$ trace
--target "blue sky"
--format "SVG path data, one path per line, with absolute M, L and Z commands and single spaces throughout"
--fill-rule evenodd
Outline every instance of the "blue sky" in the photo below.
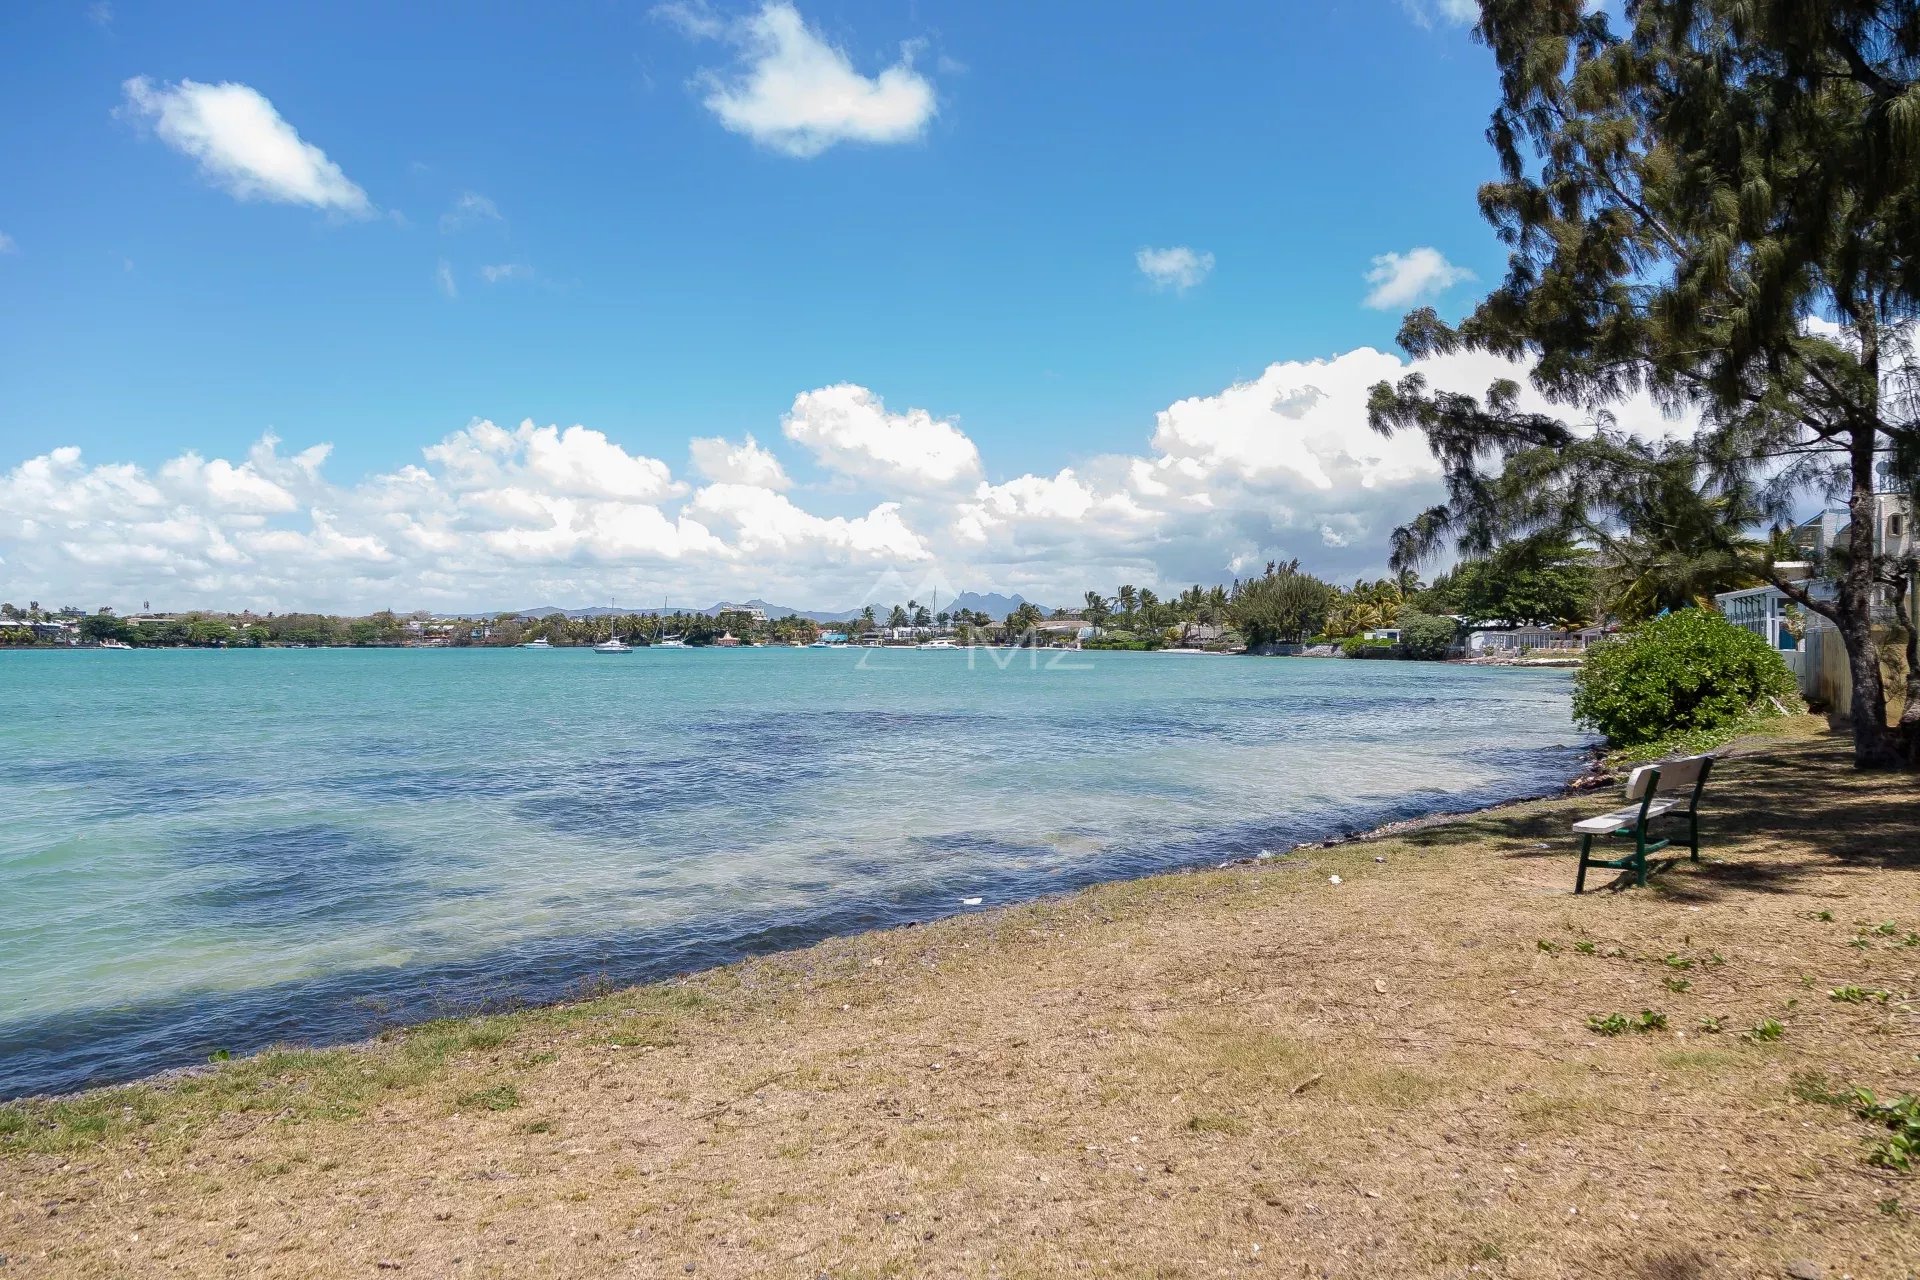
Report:
M 753 551 L 748 502 L 690 509 L 705 486 L 744 479 L 688 460 L 693 438 L 756 439 L 781 472 L 765 490 L 815 520 L 857 521 L 886 505 L 940 572 L 978 585 L 1065 591 L 1071 578 L 1218 579 L 1265 554 L 1325 555 L 1333 572 L 1379 566 L 1388 530 L 1425 496 L 1411 458 L 1344 479 L 1309 463 L 1290 472 L 1321 501 L 1298 520 L 1273 458 L 1235 462 L 1217 434 L 1170 448 L 1156 416 L 1296 365 L 1390 344 L 1407 305 L 1466 306 L 1503 263 L 1472 196 L 1493 167 L 1482 133 L 1495 90 L 1489 56 L 1470 41 L 1458 1 L 1103 6 L 801 0 L 795 6 L 584 3 L 450 9 L 365 3 L 289 6 L 16 2 L 0 16 L 0 145 L 11 179 L 0 187 L 0 472 L 13 468 L 14 501 L 47 504 L 31 530 L 0 523 L 0 583 L 124 594 L 156 576 L 186 604 L 229 593 L 284 599 L 294 582 L 271 548 L 322 544 L 316 509 L 342 537 L 375 539 L 398 560 L 342 563 L 325 603 L 511 604 L 498 590 L 785 590 L 838 599 L 884 559 L 855 534 L 822 534 L 789 562 Z M 545 500 L 649 505 L 678 540 L 595 538 L 634 513 L 573 507 L 523 518 L 524 532 L 572 521 L 540 564 L 445 479 L 414 515 L 476 556 L 465 588 L 422 578 L 388 501 L 376 519 L 368 491 L 474 421 L 584 427 L 671 474 L 657 486 L 543 489 Z M 195 518 L 215 537 L 129 576 L 60 549 L 116 517 L 70 496 L 110 466 L 132 467 L 158 487 L 144 521 Z M 1099 541 L 1163 494 L 1127 486 L 1128 460 L 1168 469 L 1232 471 L 1203 507 L 1231 489 L 1251 518 L 1207 531 L 1175 519 Z M 207 104 L 226 85 L 302 144 L 307 171 L 289 172 Z M 182 454 L 239 469 L 293 498 L 245 502 L 157 479 Z M 794 428 L 795 397 L 847 383 L 885 407 L 866 427 Z M 915 471 L 913 409 L 962 436 L 978 455 L 937 484 Z M 1294 371 L 1268 389 L 1306 391 L 1352 419 L 1344 390 Z M 1065 470 L 1092 495 L 1087 505 L 1039 493 Z M 280 475 L 286 457 L 323 443 L 325 467 Z M 522 480 L 537 471 L 524 438 L 501 464 Z M 816 96 L 855 93 L 843 111 Z

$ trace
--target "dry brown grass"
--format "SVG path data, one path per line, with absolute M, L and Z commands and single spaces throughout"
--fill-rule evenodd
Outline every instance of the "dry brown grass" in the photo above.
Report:
M 236 1275 L 1202 1276 L 1754 1276 L 1809 1258 L 1834 1277 L 1911 1275 L 1920 1265 L 1920 1184 L 1865 1163 L 1872 1127 L 1817 1099 L 1817 1080 L 1893 1093 L 1917 1087 L 1919 947 L 1901 943 L 1920 923 L 1920 801 L 1911 778 L 1852 775 L 1841 743 L 1802 727 L 1800 737 L 1728 761 L 1709 790 L 1709 857 L 1663 869 L 1652 890 L 1573 895 L 1569 819 L 1595 799 L 1528 804 L 1425 831 L 1228 870 L 1117 884 L 1034 905 L 840 941 L 567 1008 L 421 1029 L 367 1047 L 236 1062 L 209 1077 L 0 1114 L 0 1243 L 8 1275 Z M 1665 1012 L 1666 1031 L 1597 1036 L 1589 1014 Z M 1846 984 L 1895 993 L 1886 1004 L 1829 1001 Z M 1769 1016 L 1787 1028 L 1772 1044 L 1738 1035 Z

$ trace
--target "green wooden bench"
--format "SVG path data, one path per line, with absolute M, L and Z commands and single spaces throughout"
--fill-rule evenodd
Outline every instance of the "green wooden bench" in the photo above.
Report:
M 1612 812 L 1573 823 L 1573 832 L 1580 837 L 1580 859 L 1575 892 L 1582 893 L 1588 866 L 1634 871 L 1637 886 L 1646 886 L 1648 855 L 1672 844 L 1684 844 L 1695 861 L 1699 856 L 1699 800 L 1715 760 L 1711 755 L 1699 755 L 1637 767 L 1627 778 L 1626 799 L 1633 803 Z M 1595 837 L 1611 838 L 1632 837 L 1635 847 L 1632 853 L 1612 860 L 1593 856 L 1592 843 Z M 1686 818 L 1689 827 L 1687 838 L 1651 839 L 1649 827 L 1655 820 Z

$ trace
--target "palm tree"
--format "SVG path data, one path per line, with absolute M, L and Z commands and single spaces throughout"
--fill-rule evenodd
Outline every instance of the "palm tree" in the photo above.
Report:
M 1017 637 L 1029 636 L 1042 618 L 1041 610 L 1031 602 L 1024 602 L 1009 615 L 1007 621 L 1008 629 Z
M 1702 493 L 1696 461 L 1691 454 L 1676 451 L 1656 457 L 1616 496 L 1621 533 L 1591 529 L 1601 546 L 1599 587 L 1608 610 L 1627 622 L 1649 617 L 1665 609 L 1710 606 L 1714 594 L 1765 583 L 1765 566 L 1775 548 L 1749 532 L 1761 518 L 1759 507 L 1739 488 Z

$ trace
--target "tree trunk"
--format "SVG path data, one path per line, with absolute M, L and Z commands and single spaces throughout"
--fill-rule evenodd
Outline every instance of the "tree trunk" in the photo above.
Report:
M 1901 763 L 1892 733 L 1886 724 L 1886 702 L 1878 645 L 1872 633 L 1872 601 L 1874 585 L 1872 562 L 1874 511 L 1871 488 L 1856 484 L 1850 507 L 1853 519 L 1849 533 L 1849 561 L 1839 583 L 1838 627 L 1847 652 L 1851 681 L 1851 723 L 1854 741 L 1856 769 L 1881 769 Z
M 1839 584 L 1838 624 L 1848 656 L 1852 686 L 1851 715 L 1856 769 L 1894 768 L 1902 763 L 1894 733 L 1887 725 L 1885 692 L 1878 648 L 1872 633 L 1872 608 L 1876 577 L 1874 547 L 1877 529 L 1873 474 L 1879 433 L 1880 348 L 1877 317 L 1857 307 L 1842 304 L 1859 341 L 1862 372 L 1866 375 L 1865 401 L 1849 432 L 1850 476 L 1847 560 Z

